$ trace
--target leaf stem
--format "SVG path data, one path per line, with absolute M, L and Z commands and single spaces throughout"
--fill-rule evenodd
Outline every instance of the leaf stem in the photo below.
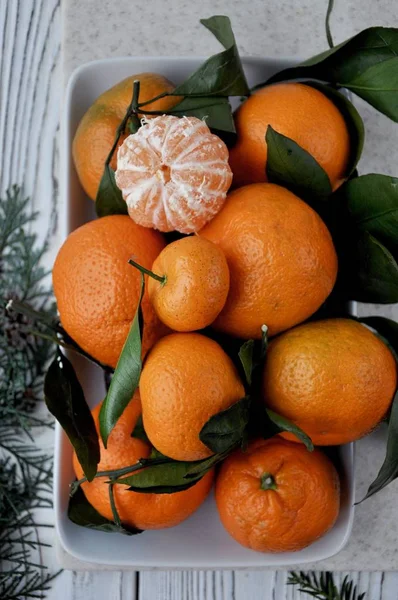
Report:
M 125 131 L 128 121 L 131 117 L 137 110 L 138 104 L 138 98 L 140 86 L 139 80 L 135 80 L 133 83 L 133 94 L 131 102 L 127 110 L 123 119 L 117 129 L 115 138 L 114 142 L 105 162 L 105 165 L 108 166 L 111 161 L 118 144 L 121 136 Z
M 43 323 L 52 328 L 56 328 L 56 323 L 54 319 L 48 315 L 44 313 L 38 311 L 34 309 L 28 305 L 24 303 L 14 299 L 9 299 L 7 303 L 5 308 L 7 312 L 13 311 L 17 313 L 22 314 L 36 321 Z
M 326 35 L 329 46 L 330 49 L 334 48 L 334 44 L 331 32 L 330 25 L 330 20 L 331 14 L 333 10 L 334 4 L 334 0 L 329 0 L 326 14 L 325 23 Z
M 109 486 L 109 497 L 113 518 L 114 522 L 116 526 L 121 527 L 122 527 L 121 521 L 116 507 L 114 495 L 114 491 L 113 489 L 114 485 L 112 482 Z
M 133 112 L 137 112 L 138 110 L 139 104 L 138 100 L 139 100 L 140 85 L 140 81 L 138 80 L 134 80 L 133 85 L 133 96 L 131 106 L 131 111 Z
M 170 460 L 166 457 L 161 458 L 151 459 L 140 458 L 136 464 L 123 467 L 118 469 L 110 470 L 98 471 L 94 477 L 94 479 L 100 477 L 109 477 L 109 481 L 107 483 L 111 484 L 118 483 L 116 480 L 121 476 L 125 475 L 150 466 L 166 463 Z M 72 497 L 77 491 L 81 484 L 88 481 L 86 476 L 83 476 L 82 478 L 70 484 L 70 497 Z
M 172 96 L 175 94 L 168 92 L 163 92 L 153 98 L 141 103 L 138 103 L 137 106 L 139 108 L 146 106 L 152 103 L 165 97 Z
M 165 276 L 161 276 L 156 274 L 150 270 L 147 269 L 141 265 L 130 258 L 128 262 L 128 263 L 136 268 L 142 273 L 147 275 L 159 282 L 164 286 L 167 281 L 167 277 Z

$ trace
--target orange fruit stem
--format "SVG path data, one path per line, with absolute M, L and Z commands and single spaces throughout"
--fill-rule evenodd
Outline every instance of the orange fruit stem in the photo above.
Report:
M 274 477 L 271 473 L 267 472 L 260 477 L 260 488 L 265 491 L 270 490 L 276 490 L 278 487 Z
M 167 277 L 158 275 L 151 271 L 151 270 L 147 269 L 136 262 L 132 259 L 129 259 L 128 263 L 138 269 L 141 273 L 145 274 L 159 282 L 163 285 L 165 285 L 167 281 Z

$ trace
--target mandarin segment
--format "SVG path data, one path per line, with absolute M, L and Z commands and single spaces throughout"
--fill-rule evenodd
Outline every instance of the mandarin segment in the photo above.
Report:
M 348 129 L 343 116 L 331 100 L 318 90 L 302 83 L 278 83 L 257 90 L 240 106 L 235 115 L 235 123 L 237 131 L 237 142 L 230 152 L 230 163 L 233 173 L 233 186 L 237 187 L 266 180 L 267 145 L 265 139 L 268 124 L 279 133 L 289 137 L 314 157 L 328 175 L 333 188 L 343 181 L 350 155 L 350 141 Z
M 222 140 L 210 132 L 205 122 L 193 117 L 162 116 L 151 120 L 141 127 L 136 133 L 129 136 L 119 148 L 117 161 L 116 182 L 127 204 L 129 214 L 136 223 L 166 232 L 174 230 L 184 233 L 196 232 L 208 222 L 221 209 L 232 180 L 232 176 L 228 161 L 228 151 Z
M 105 162 L 114 142 L 117 129 L 121 122 L 131 101 L 133 92 L 133 81 L 140 80 L 140 91 L 139 102 L 146 102 L 164 92 L 172 92 L 174 88 L 173 84 L 163 76 L 153 73 L 142 73 L 126 78 L 100 95 L 83 116 L 78 126 L 73 140 L 72 153 L 75 166 L 80 182 L 90 199 L 95 200 L 98 188 L 104 169 Z M 175 96 L 167 96 L 145 106 L 145 110 L 166 111 L 178 102 L 179 98 Z M 111 162 L 111 167 L 116 170 L 116 151 Z M 119 142 L 120 146 L 128 134 L 123 134 Z M 150 114 L 145 118 L 151 118 Z
M 219 314 L 225 303 L 228 294 L 230 278 L 227 262 L 224 254 L 220 248 L 211 242 L 197 236 L 189 236 L 168 245 L 157 257 L 152 267 L 152 271 L 158 275 L 165 277 L 165 282 L 160 282 L 150 277 L 148 283 L 148 293 L 155 311 L 161 321 L 175 331 L 192 331 L 204 328 L 211 324 Z
M 301 325 L 272 340 L 268 348 L 263 377 L 263 388 L 264 400 L 267 406 L 292 421 L 305 431 L 316 445 L 329 445 L 344 444 L 358 439 L 370 432 L 386 414 L 391 404 L 397 385 L 397 368 L 394 356 L 385 344 L 373 333 L 361 324 L 349 319 L 329 319 Z M 284 437 L 294 439 L 288 432 Z
M 201 480 L 189 489 L 179 492 L 168 494 L 154 494 L 129 491 L 128 486 L 120 484 L 115 484 L 113 489 L 116 508 L 120 517 L 122 524 L 141 529 L 159 529 L 173 527 L 186 519 L 197 510 L 206 498 L 211 488 L 214 475 L 214 471 L 209 471 Z M 99 431 L 99 414 L 102 402 L 92 412 L 99 439 L 101 457 L 98 466 L 99 471 L 116 469 L 136 464 L 139 459 L 148 457 L 152 447 L 145 442 L 131 436 L 138 417 L 141 413 L 139 393 L 137 391 L 109 436 L 107 449 L 104 448 Z M 99 477 L 90 482 L 83 483 L 82 488 L 87 499 L 94 508 L 104 517 L 112 521 L 113 517 L 109 499 L 109 487 L 107 483 L 108 477 Z M 73 465 L 77 479 L 83 478 L 83 471 L 75 453 L 73 453 Z
M 309 452 L 304 447 L 277 437 L 266 441 L 253 442 L 245 451 L 238 450 L 224 461 L 217 476 L 215 493 L 217 506 L 220 518 L 225 528 L 232 537 L 243 546 L 259 552 L 278 552 L 297 551 L 306 547 L 324 535 L 334 524 L 338 516 L 340 504 L 339 479 L 336 471 L 330 460 L 319 449 Z
M 143 412 L 143 421 L 146 432 L 152 444 L 162 453 L 176 460 L 190 461 L 199 460 L 211 455 L 212 451 L 200 441 L 199 435 L 202 428 L 211 416 L 227 408 L 245 396 L 245 391 L 236 369 L 231 360 L 220 346 L 214 341 L 200 334 L 194 333 L 176 333 L 165 337 L 155 345 L 145 361 L 140 381 L 140 390 Z
M 134 255 L 144 267 L 149 269 L 153 262 L 165 245 L 164 239 L 160 233 L 142 227 L 134 223 L 127 215 L 113 215 L 89 222 L 79 228 L 70 234 L 59 251 L 53 267 L 53 286 L 62 325 L 70 336 L 87 352 L 97 360 L 107 365 L 115 367 L 130 328 L 137 307 L 141 282 L 140 274 L 127 261 Z M 154 312 L 146 291 L 142 303 L 144 322 L 143 355 L 164 332 L 165 328 Z
M 218 245 L 224 251 L 230 271 L 231 281 L 227 302 L 214 324 L 216 328 L 231 335 L 245 339 L 261 337 L 261 326 L 266 323 L 270 335 L 274 335 L 291 327 L 310 317 L 321 305 L 332 291 L 337 275 L 337 257 L 331 236 L 326 226 L 316 212 L 288 190 L 275 184 L 263 183 L 242 187 L 230 193 L 222 210 L 199 234 Z

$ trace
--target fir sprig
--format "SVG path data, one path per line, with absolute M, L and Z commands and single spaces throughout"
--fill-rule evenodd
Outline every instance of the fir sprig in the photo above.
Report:
M 0 599 L 7 600 L 27 597 L 43 598 L 54 575 L 47 573 L 44 564 L 34 561 L 41 546 L 46 546 L 39 539 L 39 528 L 47 526 L 35 522 L 33 510 L 51 507 L 52 467 L 51 458 L 33 443 L 32 428 L 52 426 L 51 421 L 47 417 L 43 418 L 35 410 L 42 399 L 43 381 L 46 367 L 55 349 L 53 342 L 35 335 L 34 331 L 40 326 L 30 316 L 8 311 L 6 307 L 10 300 L 30 304 L 49 319 L 55 319 L 55 307 L 50 289 L 46 284 L 46 273 L 40 262 L 47 248 L 37 244 L 36 236 L 28 231 L 38 214 L 29 214 L 27 210 L 28 201 L 23 195 L 20 188 L 13 186 L 0 201 L 0 443 Z
M 356 586 L 354 586 L 353 581 L 346 576 L 343 580 L 339 589 L 336 585 L 332 573 L 328 571 L 317 574 L 313 572 L 306 573 L 301 571 L 299 572 L 289 572 L 288 585 L 293 585 L 298 586 L 299 591 L 307 594 L 319 600 L 363 600 L 366 594 L 365 592 L 359 593 Z

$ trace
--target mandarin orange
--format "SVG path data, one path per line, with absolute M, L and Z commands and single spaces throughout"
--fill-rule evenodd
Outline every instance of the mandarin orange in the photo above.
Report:
M 203 502 L 211 489 L 214 473 L 210 470 L 203 478 L 190 488 L 180 492 L 164 494 L 141 493 L 128 490 L 128 486 L 121 484 L 115 484 L 113 488 L 116 508 L 123 524 L 142 529 L 158 529 L 172 527 L 187 519 Z M 112 470 L 136 464 L 139 459 L 148 457 L 151 450 L 150 445 L 132 436 L 137 419 L 141 412 L 139 395 L 138 391 L 128 405 L 109 436 L 107 449 L 105 449 L 99 435 L 99 440 L 101 456 L 98 471 Z M 100 514 L 109 520 L 114 520 L 109 499 L 109 487 L 107 483 L 107 477 L 98 477 L 92 481 L 83 483 L 82 488 L 87 499 Z M 76 476 L 79 480 L 83 475 L 83 470 L 74 452 L 73 463 Z M 92 412 L 98 434 L 101 402 Z
M 269 125 L 278 132 L 292 139 L 315 158 L 328 175 L 333 188 L 337 187 L 343 180 L 350 156 L 350 141 L 348 129 L 342 114 L 329 98 L 317 89 L 302 83 L 279 83 L 261 88 L 251 95 L 238 109 L 235 116 L 235 121 L 237 132 L 237 142 L 230 152 L 230 163 L 233 173 L 233 187 L 265 181 L 266 175 L 267 145 L 265 139 L 266 132 Z
M 308 452 L 304 446 L 275 437 L 267 441 L 263 440 L 250 444 L 246 451 L 238 450 L 224 461 L 217 478 L 215 491 L 217 506 L 222 523 L 230 535 L 243 546 L 261 552 L 279 552 L 296 551 L 304 548 L 322 536 L 334 525 L 339 512 L 340 500 L 338 475 L 331 461 L 318 449 Z
M 53 267 L 53 286 L 62 325 L 70 336 L 88 353 L 102 363 L 115 367 L 136 311 L 140 292 L 140 273 L 127 263 L 130 257 L 135 256 L 142 265 L 149 268 L 165 244 L 162 234 L 137 225 L 126 215 L 114 215 L 88 222 L 70 234 L 59 251 Z M 146 291 L 142 304 L 144 322 L 143 355 L 164 332 L 165 328 L 156 316 Z
M 305 324 L 288 331 L 270 342 L 267 354 L 263 378 L 264 400 L 267 406 L 292 421 L 304 430 L 316 445 L 338 445 L 357 440 L 372 430 L 386 414 L 391 404 L 397 385 L 397 368 L 394 356 L 386 345 L 373 333 L 361 324 L 349 319 L 329 319 Z M 287 433 L 283 437 L 298 441 L 291 434 Z
M 231 192 L 222 210 L 199 234 L 218 245 L 225 252 L 231 276 L 230 289 L 226 304 L 214 323 L 215 327 L 227 333 L 244 339 L 261 337 L 261 325 L 267 325 L 271 336 L 297 324 L 311 316 L 325 300 L 333 288 L 337 274 L 337 256 L 330 233 L 318 214 L 296 196 L 284 188 L 274 184 L 264 183 L 246 186 Z
M 95 200 L 98 188 L 104 169 L 104 163 L 113 145 L 117 129 L 124 116 L 132 98 L 134 80 L 140 80 L 140 91 L 139 102 L 146 102 L 164 92 L 172 92 L 175 86 L 164 77 L 155 73 L 142 73 L 128 77 L 103 93 L 96 100 L 89 108 L 80 121 L 73 140 L 72 151 L 73 159 L 80 182 L 85 191 L 90 198 Z M 168 96 L 146 105 L 145 110 L 153 110 L 166 111 L 179 101 L 178 97 Z M 116 152 L 111 160 L 111 167 L 116 170 Z M 127 136 L 127 133 L 120 138 L 119 147 Z
M 162 453 L 176 460 L 187 461 L 201 460 L 214 453 L 202 443 L 199 437 L 200 431 L 211 416 L 227 408 L 245 396 L 245 391 L 236 369 L 231 360 L 216 342 L 198 333 L 175 333 L 163 338 L 155 345 L 145 361 L 140 380 L 140 390 L 145 430 L 152 444 Z
M 152 271 L 164 280 L 160 281 L 150 277 L 148 283 L 148 293 L 154 309 L 160 320 L 175 331 L 192 331 L 204 328 L 211 324 L 224 306 L 229 291 L 229 271 L 225 255 L 219 247 L 205 239 L 197 236 L 189 236 L 176 241 L 168 245 L 157 257 L 152 267 Z
M 232 181 L 232 176 L 228 161 L 228 151 L 223 141 L 211 132 L 205 122 L 195 117 L 160 116 L 148 122 L 123 142 L 118 151 L 116 178 L 116 183 L 121 190 L 132 219 L 139 224 L 166 232 L 174 230 L 184 233 L 196 232 L 218 212 L 224 203 L 227 191 Z

